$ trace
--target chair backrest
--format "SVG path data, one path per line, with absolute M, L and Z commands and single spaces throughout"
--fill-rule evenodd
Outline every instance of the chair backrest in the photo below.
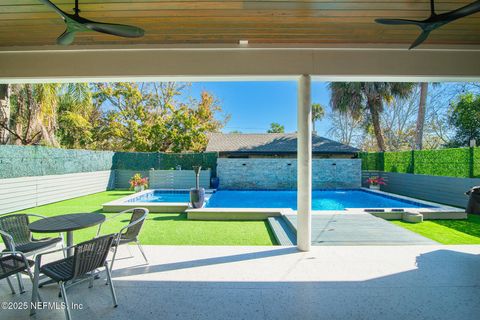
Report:
M 148 214 L 148 210 L 143 208 L 136 208 L 132 210 L 132 213 L 129 224 L 131 224 L 139 220 L 141 220 L 139 222 L 134 224 L 127 228 L 127 229 L 123 234 L 123 238 L 130 239 L 135 239 L 139 234 L 145 221 L 146 217 Z
M 31 242 L 31 232 L 28 227 L 29 221 L 28 215 L 22 214 L 15 214 L 11 215 L 0 217 L 0 230 L 5 232 L 12 236 L 14 243 L 11 243 L 10 239 L 6 236 L 2 234 L 2 238 L 7 250 L 11 251 L 15 250 L 14 246 L 17 246 L 29 243 Z
M 104 266 L 106 260 L 115 235 L 111 234 L 89 240 L 76 245 L 74 248 L 73 265 L 74 270 L 73 271 L 74 278 L 81 276 L 96 269 Z

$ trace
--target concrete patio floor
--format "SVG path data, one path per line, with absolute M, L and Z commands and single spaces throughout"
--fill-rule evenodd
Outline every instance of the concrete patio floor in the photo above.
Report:
M 113 274 L 119 302 L 118 308 L 113 308 L 110 293 L 102 280 L 96 280 L 93 288 L 89 290 L 87 282 L 71 288 L 68 293 L 71 302 L 83 304 L 83 310 L 73 311 L 73 319 L 127 319 L 131 320 L 150 319 L 370 319 L 478 319 L 480 312 L 480 246 L 442 246 L 438 245 L 410 246 L 327 246 L 313 247 L 310 253 L 301 253 L 294 247 L 145 246 L 151 265 L 145 266 L 136 248 L 131 248 L 135 258 L 117 260 Z M 0 319 L 65 319 L 62 310 L 40 310 L 35 317 L 30 318 L 26 310 L 0 310 Z M 30 301 L 30 284 L 26 281 L 28 291 L 22 295 L 11 295 L 5 280 L 0 282 L 0 301 Z M 43 301 L 59 301 L 56 286 L 42 288 Z M 124 247 L 119 258 L 128 255 Z

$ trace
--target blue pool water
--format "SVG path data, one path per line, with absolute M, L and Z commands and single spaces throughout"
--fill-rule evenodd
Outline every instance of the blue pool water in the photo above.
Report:
M 189 191 L 181 191 L 155 190 L 155 191 L 148 193 L 142 195 L 138 197 L 130 199 L 126 202 L 189 202 Z
M 312 210 L 343 210 L 346 208 L 425 208 L 430 206 L 412 201 L 402 199 L 392 196 L 379 194 L 361 189 L 350 189 L 346 190 L 317 190 L 313 191 L 312 204 Z M 249 190 L 220 190 L 212 194 L 205 207 L 216 208 L 286 208 L 297 209 L 297 191 L 271 191 Z M 189 191 L 182 191 L 154 190 L 156 191 L 128 200 L 128 202 L 189 202 Z
M 430 206 L 393 197 L 381 195 L 364 190 L 314 190 L 312 200 L 312 210 L 342 210 L 346 208 L 413 208 L 428 207 Z M 206 206 L 212 208 L 231 208 L 235 207 L 248 208 L 286 208 L 297 209 L 297 191 L 243 191 L 221 190 L 213 194 Z

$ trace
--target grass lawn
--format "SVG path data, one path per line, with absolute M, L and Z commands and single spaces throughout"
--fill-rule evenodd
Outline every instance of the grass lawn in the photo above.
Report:
M 443 244 L 480 244 L 480 216 L 476 215 L 469 215 L 468 219 L 464 220 L 431 220 L 416 224 L 409 223 L 401 221 L 391 221 L 395 224 L 417 233 L 431 239 Z
M 275 240 L 266 221 L 201 221 L 187 220 L 186 214 L 182 213 L 177 214 L 167 213 L 150 213 L 140 235 L 141 243 L 147 245 L 275 245 Z M 129 191 L 108 191 L 99 193 L 37 207 L 18 211 L 26 213 L 34 213 L 49 216 L 64 214 L 86 212 L 102 212 L 102 204 L 131 194 Z M 106 222 L 102 227 L 102 234 L 118 232 L 121 228 L 129 222 L 129 216 L 121 216 Z M 90 228 L 74 231 L 74 239 L 76 243 L 90 239 L 96 234 L 97 226 Z M 115 213 L 104 213 L 107 217 Z

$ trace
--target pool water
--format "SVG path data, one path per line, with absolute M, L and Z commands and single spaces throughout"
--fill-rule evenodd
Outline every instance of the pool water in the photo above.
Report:
M 378 194 L 364 190 L 314 190 L 312 197 L 312 210 L 343 210 L 346 208 L 423 208 L 431 206 L 385 195 Z M 233 208 L 237 207 L 244 208 L 286 208 L 297 209 L 297 191 L 254 191 L 220 190 L 213 194 L 206 206 L 212 208 Z
M 412 201 L 406 200 L 392 196 L 376 193 L 361 189 L 348 189 L 344 190 L 315 190 L 312 194 L 312 210 L 343 210 L 347 208 L 427 208 L 431 206 Z M 292 191 L 256 190 L 218 190 L 210 196 L 205 206 L 208 208 L 286 208 L 297 209 L 297 192 L 293 190 Z M 189 191 L 183 190 L 155 190 L 130 199 L 127 202 L 180 203 L 189 203 Z
M 189 192 L 187 191 L 183 191 L 155 190 L 155 191 L 148 193 L 142 195 L 128 200 L 127 202 L 169 202 L 182 203 L 190 201 Z

